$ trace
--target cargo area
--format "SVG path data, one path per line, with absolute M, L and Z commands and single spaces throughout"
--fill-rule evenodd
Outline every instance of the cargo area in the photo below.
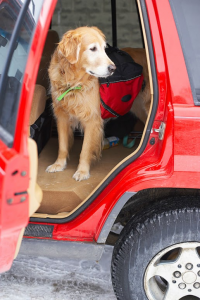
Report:
M 89 179 L 79 182 L 75 181 L 72 177 L 77 168 L 82 145 L 82 138 L 76 138 L 72 148 L 70 158 L 68 161 L 67 167 L 63 172 L 49 173 L 45 172 L 47 166 L 56 160 L 58 148 L 58 143 L 56 138 L 51 138 L 40 155 L 39 159 L 38 182 L 43 191 L 43 199 L 40 207 L 38 210 L 39 213 L 52 214 L 57 214 L 63 212 L 69 212 L 76 208 L 92 192 L 109 173 L 112 169 L 126 157 L 132 153 L 137 147 L 137 145 L 131 149 L 126 148 L 121 144 L 117 146 L 104 150 L 103 151 L 101 160 L 92 165 Z
M 38 170 L 37 183 L 43 191 L 43 196 L 41 204 L 39 208 L 33 217 L 66 217 L 82 205 L 109 176 L 112 172 L 137 150 L 144 133 L 145 124 L 147 116 L 142 108 L 140 96 L 134 104 L 137 118 L 128 137 L 128 143 L 134 140 L 135 145 L 129 148 L 124 146 L 121 138 L 118 145 L 102 151 L 102 156 L 100 160 L 92 164 L 90 172 L 90 178 L 81 182 L 75 181 L 72 177 L 76 170 L 78 165 L 84 134 L 79 132 L 75 132 L 73 148 L 70 151 L 70 156 L 67 163 L 67 167 L 63 172 L 49 173 L 45 171 L 47 167 L 55 162 L 58 152 L 58 140 L 55 122 L 51 106 L 51 97 L 49 90 L 48 66 L 52 55 L 58 42 L 62 38 L 62 34 L 68 30 L 77 27 L 77 24 L 73 24 L 74 20 L 70 17 L 66 19 L 72 12 L 79 17 L 79 26 L 85 26 L 86 18 L 91 17 L 89 26 L 96 26 L 103 30 L 110 44 L 117 44 L 118 48 L 131 47 L 130 49 L 141 49 L 145 56 L 143 69 L 145 73 L 146 85 L 149 85 L 148 69 L 147 65 L 146 54 L 136 3 L 132 1 L 131 8 L 127 7 L 121 10 L 121 4 L 117 0 L 117 20 L 119 20 L 117 27 L 119 30 L 117 39 L 113 39 L 110 0 L 105 9 L 105 25 L 101 22 L 103 5 L 99 2 L 94 1 L 97 5 L 99 9 L 99 13 L 92 14 L 84 10 L 81 19 L 79 10 L 73 7 L 74 3 L 65 7 L 60 4 L 65 2 L 58 1 L 52 21 L 51 27 L 47 35 L 46 41 L 43 52 L 37 78 L 30 119 L 30 137 L 36 141 L 38 149 Z M 126 22 L 130 22 L 130 27 L 126 33 L 121 17 L 126 15 L 126 10 L 129 10 L 130 19 Z M 148 93 L 149 100 L 151 97 L 149 88 Z M 106 22 L 110 24 L 108 28 Z M 143 64 L 141 60 L 137 62 Z

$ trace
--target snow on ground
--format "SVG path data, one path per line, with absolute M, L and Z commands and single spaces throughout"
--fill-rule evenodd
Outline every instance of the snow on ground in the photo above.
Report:
M 13 263 L 11 270 L 1 275 L 0 276 L 0 299 L 7 300 L 87 300 L 116 300 L 112 287 L 110 272 L 110 266 L 113 247 L 107 245 L 100 261 L 98 262 L 70 260 L 54 260 L 43 257 L 34 258 L 23 255 L 19 255 Z

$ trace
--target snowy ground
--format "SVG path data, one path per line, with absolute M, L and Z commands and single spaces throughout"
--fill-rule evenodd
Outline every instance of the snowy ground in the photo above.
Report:
M 34 258 L 21 255 L 15 260 L 10 271 L 0 275 L 0 299 L 7 300 L 66 300 L 116 300 L 112 287 L 110 275 L 110 263 L 113 249 L 111 246 L 107 246 L 99 263 L 95 262 L 70 260 L 60 261 L 50 259 L 42 257 Z

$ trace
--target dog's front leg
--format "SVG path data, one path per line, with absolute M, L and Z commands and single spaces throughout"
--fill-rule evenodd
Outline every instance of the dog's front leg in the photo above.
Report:
M 88 122 L 88 124 L 84 124 L 84 137 L 82 149 L 80 156 L 79 164 L 77 170 L 73 176 L 74 179 L 78 181 L 84 180 L 89 178 L 90 176 L 90 167 L 92 160 L 99 159 L 101 155 L 102 146 L 103 134 L 103 124 L 102 119 L 97 117 L 97 118 L 98 119 L 93 122 Z
M 72 142 L 73 136 L 73 132 L 71 128 L 69 123 L 69 119 L 68 115 L 63 112 L 59 112 L 59 117 L 57 117 L 57 121 L 58 139 L 59 145 L 57 161 L 56 159 L 55 163 L 47 167 L 46 171 L 49 172 L 57 172 L 62 171 L 66 168 L 67 164 L 67 159 L 68 155 L 69 147 Z

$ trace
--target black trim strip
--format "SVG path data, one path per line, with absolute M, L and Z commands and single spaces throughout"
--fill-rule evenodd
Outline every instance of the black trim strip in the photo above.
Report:
M 145 149 L 148 142 L 155 116 L 157 111 L 158 101 L 158 94 L 157 77 L 155 65 L 154 54 L 152 45 L 151 36 L 149 25 L 148 17 L 145 4 L 145 0 L 140 0 L 143 17 L 146 33 L 148 45 L 150 60 L 152 76 L 153 84 L 154 96 L 152 110 L 150 118 L 148 123 L 147 128 L 141 148 L 139 149 L 137 153 L 127 160 L 116 169 L 102 184 L 87 201 L 72 214 L 65 218 L 59 219 L 47 218 L 43 219 L 39 218 L 33 218 L 29 219 L 33 222 L 47 223 L 48 222 L 53 224 L 57 223 L 58 224 L 69 222 L 73 220 L 87 208 L 96 198 L 107 186 L 122 170 L 135 160 L 142 154 Z
M 29 6 L 30 0 L 26 0 L 19 13 L 13 33 L 11 37 L 10 44 L 7 57 L 4 68 L 2 72 L 0 83 L 0 99 L 3 98 L 4 98 L 5 92 L 6 86 L 7 88 L 8 77 L 8 73 L 11 61 L 12 56 L 14 51 L 15 51 L 17 38 L 19 34 L 19 32 L 23 23 Z M 5 135 L 2 135 L 0 131 L 0 138 L 8 147 L 12 147 L 14 138 L 12 135 L 12 142 L 6 138 L 5 139 Z M 0 116 L 2 112 L 2 106 L 0 106 Z M 5 127 L 4 130 L 6 130 Z
M 33 237 L 45 237 L 52 238 L 53 233 L 54 225 L 49 225 L 35 224 L 31 224 L 30 222 L 26 228 L 24 234 L 24 236 Z
M 117 47 L 117 27 L 116 12 L 116 0 L 111 0 L 111 5 L 112 21 L 112 33 L 113 47 Z
M 128 82 L 132 80 L 142 76 L 142 74 L 139 74 L 132 78 L 122 79 L 120 77 L 120 79 L 116 81 L 112 81 L 112 78 L 110 81 L 110 77 L 108 81 L 108 78 L 104 78 L 106 79 L 102 78 L 100 81 L 100 84 L 103 85 L 110 85 L 112 83 L 124 82 Z M 105 79 L 105 83 L 104 81 Z
M 27 191 L 21 191 L 23 192 L 18 192 L 14 194 L 15 196 L 27 194 Z

